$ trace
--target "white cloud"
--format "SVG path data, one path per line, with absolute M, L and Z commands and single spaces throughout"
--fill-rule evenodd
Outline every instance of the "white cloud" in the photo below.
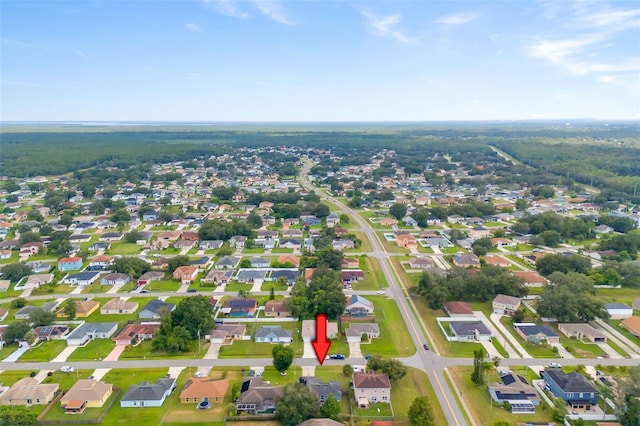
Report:
M 219 13 L 227 16 L 240 18 L 244 19 L 248 17 L 247 13 L 241 10 L 236 6 L 236 2 L 233 0 L 201 0 L 204 5 L 213 9 Z
M 479 18 L 481 15 L 474 13 L 458 13 L 444 16 L 438 19 L 436 22 L 441 24 L 448 25 L 463 25 L 471 22 Z
M 401 16 L 399 13 L 391 15 L 379 17 L 369 12 L 361 12 L 367 19 L 369 25 L 375 30 L 376 34 L 382 37 L 394 38 L 395 40 L 405 44 L 413 44 L 417 42 L 417 40 L 408 36 L 395 27 L 401 22 Z
M 203 33 L 204 31 L 198 24 L 192 23 L 188 23 L 184 25 L 187 29 L 193 32 L 199 33 Z
M 284 9 L 280 3 L 274 0 L 253 0 L 260 11 L 260 12 L 269 17 L 273 20 L 282 24 L 287 25 L 296 25 L 297 23 L 286 15 L 286 13 Z
M 593 28 L 605 28 L 606 31 L 613 31 L 617 32 L 640 27 L 640 9 L 631 9 L 629 10 L 606 10 L 583 15 L 578 18 L 578 21 L 588 27 Z
M 588 34 L 578 38 L 559 40 L 550 40 L 540 39 L 528 48 L 529 52 L 533 56 L 538 57 L 542 57 L 555 64 L 562 65 L 564 59 L 582 52 L 588 47 L 605 40 L 605 36 L 601 34 Z

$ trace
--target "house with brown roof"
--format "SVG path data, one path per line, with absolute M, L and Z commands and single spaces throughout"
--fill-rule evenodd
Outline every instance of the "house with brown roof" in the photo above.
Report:
M 595 343 L 604 343 L 607 341 L 607 337 L 604 333 L 588 324 L 584 323 L 558 323 L 558 330 L 566 336 L 570 338 L 575 338 L 580 340 L 587 339 Z
M 508 239 L 499 237 L 495 237 L 497 238 L 491 238 L 491 244 L 495 247 L 499 248 L 508 247 L 512 247 L 517 245 L 516 243 Z
M 40 384 L 35 378 L 27 377 L 18 381 L 6 391 L 0 395 L 0 405 L 16 405 L 20 406 L 45 405 L 49 404 L 54 398 L 59 388 L 59 384 L 55 383 L 49 384 Z
M 44 244 L 41 242 L 30 242 L 24 244 L 20 246 L 20 255 L 23 256 L 32 256 L 36 255 L 44 249 Z
M 261 377 L 251 377 L 244 380 L 241 385 L 241 392 L 240 396 L 236 402 L 236 410 L 238 414 L 243 413 L 251 414 L 274 413 L 276 401 L 282 397 L 284 390 L 284 386 L 273 386 L 268 383 L 264 383 Z
M 289 263 L 297 267 L 300 263 L 300 259 L 298 256 L 290 255 L 282 255 L 284 256 L 280 256 L 277 258 L 277 262 L 282 265 L 288 263 Z
M 119 298 L 115 298 L 110 300 L 103 305 L 100 310 L 101 315 L 128 314 L 132 314 L 136 312 L 139 306 L 137 302 L 126 301 Z
M 524 285 L 528 287 L 541 287 L 547 284 L 547 280 L 541 275 L 536 271 L 513 271 L 512 274 L 517 277 L 522 279 L 524 281 Z
M 397 225 L 398 222 L 397 219 L 393 218 L 382 218 L 379 220 L 379 224 L 382 226 L 393 226 Z
M 197 278 L 198 272 L 198 268 L 194 266 L 182 266 L 177 268 L 173 273 L 173 278 L 181 281 L 182 284 L 190 284 Z
M 389 377 L 385 374 L 354 372 L 352 379 L 354 393 L 358 406 L 362 408 L 367 408 L 372 403 L 391 403 L 391 385 Z
M 481 266 L 479 258 L 475 254 L 471 253 L 461 253 L 454 256 L 452 260 L 454 265 L 462 268 L 473 267 L 479 268 Z
M 505 267 L 510 267 L 511 265 L 510 261 L 505 258 L 505 257 L 498 255 L 485 255 L 484 258 L 485 263 L 488 264 L 496 266 Z
M 158 239 L 161 240 L 172 241 L 176 241 L 181 236 L 182 232 L 180 231 L 169 231 L 165 232 L 160 232 L 158 235 Z
M 264 309 L 264 315 L 267 317 L 291 317 L 291 312 L 287 306 L 286 299 L 279 300 L 270 300 L 266 302 Z
M 99 308 L 100 303 L 92 300 L 82 301 L 75 301 L 76 309 L 76 318 L 85 318 L 89 316 Z M 56 318 L 67 318 L 68 316 L 65 312 L 65 308 L 61 309 L 56 312 Z
M 434 262 L 431 258 L 424 256 L 417 256 L 419 257 L 412 258 L 408 261 L 409 267 L 412 269 L 430 269 L 435 267 L 435 263 Z
M 154 281 L 159 281 L 163 279 L 164 277 L 164 272 L 154 271 L 149 271 L 140 276 L 137 281 L 138 285 L 143 285 L 148 284 Z
M 224 344 L 231 344 L 235 340 L 241 340 L 245 337 L 246 329 L 246 325 L 238 323 L 226 323 L 216 327 L 213 331 L 211 331 L 208 337 L 211 343 Z
M 470 306 L 467 302 L 457 301 L 445 302 L 443 308 L 445 312 L 450 317 L 465 317 L 474 316 L 473 312 Z
M 359 259 L 355 258 L 344 257 L 341 265 L 343 269 L 354 269 L 359 267 Z
M 228 379 L 215 380 L 208 377 L 201 377 L 199 378 L 193 377 L 188 379 L 184 387 L 179 396 L 180 402 L 184 404 L 190 403 L 197 404 L 204 400 L 208 400 L 212 404 L 217 402 L 222 403 L 227 392 L 229 385 Z
M 60 400 L 61 405 L 65 410 L 65 414 L 78 414 L 83 412 L 85 408 L 98 408 L 102 407 L 112 394 L 113 389 L 113 385 L 98 380 L 90 379 L 79 379 L 67 392 Z
M 636 316 L 632 316 L 621 321 L 620 326 L 631 333 L 633 335 L 638 338 L 640 338 L 640 317 Z
M 397 246 L 410 249 L 417 248 L 417 241 L 415 237 L 411 234 L 401 234 L 396 236 L 396 242 Z
M 199 241 L 199 236 L 197 232 L 191 231 L 183 231 L 180 237 L 181 240 Z
M 493 311 L 497 313 L 506 315 L 510 315 L 519 309 L 521 305 L 521 299 L 517 297 L 502 294 L 498 294 L 494 299 L 492 303 L 492 307 Z
M 151 323 L 129 324 L 113 339 L 117 345 L 126 345 L 131 344 L 133 340 L 137 341 L 150 340 L 153 338 L 159 329 L 160 323 Z

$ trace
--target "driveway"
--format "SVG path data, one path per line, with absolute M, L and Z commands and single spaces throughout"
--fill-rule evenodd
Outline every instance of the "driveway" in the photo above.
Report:
M 509 354 L 509 358 L 533 358 L 524 348 L 517 339 L 512 336 L 504 325 L 500 322 L 501 314 L 491 313 L 490 318 L 491 322 L 498 330 L 504 336 L 505 340 L 503 345 Z M 512 346 L 517 351 L 518 351 L 523 355 L 521 356 L 513 351 Z
M 99 369 L 95 369 L 92 375 L 93 375 L 95 380 L 102 380 L 102 378 L 112 369 L 108 368 L 97 368 Z
M 58 355 L 51 361 L 54 362 L 63 362 L 67 360 L 67 358 L 80 346 L 68 346 Z
M 566 350 L 562 344 L 558 343 L 553 343 L 552 346 L 556 348 L 561 358 L 568 359 L 575 358 L 571 353 Z
M 208 352 L 204 355 L 203 359 L 218 359 L 219 353 L 220 347 L 221 349 L 222 344 L 218 343 L 211 343 L 207 351 Z
M 303 366 L 301 367 L 302 371 L 302 376 L 315 376 L 315 366 Z
M 127 345 L 116 345 L 116 346 L 104 359 L 104 361 L 117 361 L 122 353 L 125 349 Z
M 1 362 L 15 362 L 26 352 L 30 349 L 30 347 L 27 342 L 21 342 L 22 347 L 20 347 L 6 358 Z
M 349 348 L 350 352 L 349 354 L 349 358 L 360 358 L 358 359 L 364 358 L 361 351 L 361 346 L 360 342 L 349 342 Z
M 597 343 L 598 346 L 612 359 L 620 359 L 625 358 L 617 352 L 610 346 L 606 343 Z
M 315 352 L 311 343 L 312 342 L 305 342 L 303 346 L 303 353 L 302 358 L 307 358 L 311 359 L 312 358 L 316 358 Z

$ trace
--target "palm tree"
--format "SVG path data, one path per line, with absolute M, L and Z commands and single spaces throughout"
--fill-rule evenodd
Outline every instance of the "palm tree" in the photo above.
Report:
M 603 401 L 603 420 L 604 420 L 606 416 L 607 406 L 607 399 L 609 399 L 613 397 L 613 393 L 610 387 L 607 386 L 603 384 L 598 384 L 598 390 L 599 394 Z

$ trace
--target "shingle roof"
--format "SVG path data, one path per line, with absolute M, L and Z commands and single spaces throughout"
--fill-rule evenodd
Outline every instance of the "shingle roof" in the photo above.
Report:
M 593 393 L 597 392 L 594 386 L 583 376 L 576 372 L 572 372 L 566 375 L 561 369 L 545 369 L 545 377 L 548 377 L 559 386 L 562 391 L 567 392 L 582 392 Z
M 121 400 L 122 401 L 158 401 L 162 399 L 166 391 L 171 389 L 175 384 L 176 378 L 162 378 L 157 380 L 155 384 L 151 384 L 147 382 L 142 382 L 139 384 L 130 386 L 125 393 Z
M 354 388 L 391 388 L 391 384 L 389 378 L 386 374 L 370 373 L 353 373 L 353 380 Z

